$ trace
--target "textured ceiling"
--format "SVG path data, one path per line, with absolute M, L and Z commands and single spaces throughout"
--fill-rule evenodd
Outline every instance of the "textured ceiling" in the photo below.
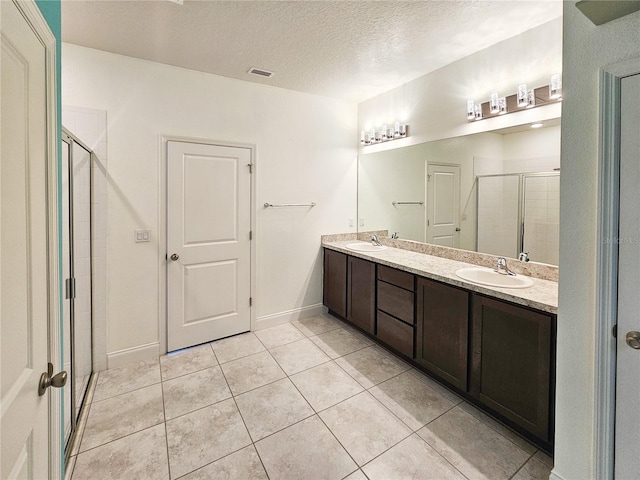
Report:
M 410 1 L 243 1 L 185 0 L 183 6 L 164 0 L 142 1 L 127 0 L 89 1 L 62 0 L 63 41 L 79 45 L 153 61 L 279 87 L 358 102 L 370 98 L 503 40 L 560 16 L 562 12 L 562 0 L 537 1 L 523 0 L 498 1 L 480 0 Z M 276 72 L 272 78 L 265 79 L 246 74 L 251 66 Z

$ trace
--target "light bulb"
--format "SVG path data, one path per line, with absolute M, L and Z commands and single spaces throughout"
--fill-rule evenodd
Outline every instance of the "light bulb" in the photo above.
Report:
M 507 113 L 507 104 L 506 99 L 505 97 L 501 97 L 500 99 L 499 97 L 499 114 L 502 115 Z
M 470 99 L 468 100 L 467 101 L 467 119 L 471 121 L 475 119 L 474 104 L 474 100 Z
M 517 106 L 520 107 L 527 107 L 528 105 L 528 92 L 526 84 L 522 84 L 518 86 L 517 97 Z
M 499 97 L 497 92 L 492 92 L 490 98 L 490 113 L 494 114 L 498 114 L 499 112 Z
M 533 89 L 532 89 L 528 91 L 527 96 L 527 108 L 530 108 L 535 107 L 535 93 Z
M 558 100 L 562 98 L 562 85 L 561 78 L 559 74 L 555 74 L 551 76 L 549 88 L 549 98 L 554 100 Z
M 482 107 L 481 105 L 475 105 L 474 108 L 475 120 L 480 120 L 483 118 Z

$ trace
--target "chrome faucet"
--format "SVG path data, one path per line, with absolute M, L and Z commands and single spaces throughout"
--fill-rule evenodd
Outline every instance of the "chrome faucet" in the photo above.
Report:
M 400 232 L 393 232 L 391 236 L 392 239 L 398 239 L 399 237 L 398 233 Z
M 373 234 L 372 233 L 371 240 L 372 244 L 378 246 L 382 246 L 382 245 L 379 241 L 377 235 Z
M 505 275 L 515 276 L 517 275 L 508 268 L 506 259 L 503 257 L 497 257 L 497 261 L 495 266 L 494 269 L 495 272 Z

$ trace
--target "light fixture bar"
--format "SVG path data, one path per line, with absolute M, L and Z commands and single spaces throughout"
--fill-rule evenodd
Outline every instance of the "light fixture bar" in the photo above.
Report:
M 369 145 L 387 142 L 408 137 L 408 125 L 395 122 L 393 127 L 385 125 L 378 129 L 373 128 L 368 132 L 362 130 L 360 134 L 360 143 L 363 145 Z
M 517 93 L 504 97 L 500 97 L 496 91 L 492 93 L 489 101 L 482 103 L 475 103 L 471 100 L 467 100 L 467 120 L 471 122 L 485 119 L 538 107 L 558 102 L 562 100 L 562 85 L 560 75 L 553 75 L 550 84 L 533 89 L 527 89 L 526 85 L 519 85 Z M 473 117 L 471 114 L 471 109 L 473 109 Z

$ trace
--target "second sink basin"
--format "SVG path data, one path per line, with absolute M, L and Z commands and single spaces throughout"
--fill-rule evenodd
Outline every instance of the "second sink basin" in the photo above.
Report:
M 491 269 L 480 267 L 461 268 L 455 272 L 458 277 L 473 283 L 495 287 L 508 288 L 526 288 L 533 285 L 533 281 L 529 278 L 521 275 L 512 276 L 497 273 Z
M 388 248 L 385 246 L 380 246 L 365 242 L 356 242 L 358 243 L 353 243 L 346 245 L 346 249 L 347 248 L 354 251 L 365 252 L 375 252 L 385 250 Z

